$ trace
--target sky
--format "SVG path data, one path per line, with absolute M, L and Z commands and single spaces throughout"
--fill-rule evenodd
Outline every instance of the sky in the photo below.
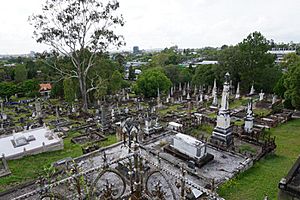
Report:
M 123 14 L 126 22 L 125 26 L 121 29 L 117 31 L 124 35 L 126 44 L 122 49 L 127 50 L 131 50 L 133 46 L 138 46 L 142 49 L 163 48 L 177 45 L 181 48 L 199 48 L 209 46 L 218 47 L 224 44 L 231 45 L 235 45 L 252 32 L 259 31 L 268 39 L 272 39 L 276 42 L 300 42 L 300 1 L 298 0 L 119 0 L 120 4 L 120 8 L 119 12 Z M 39 52 L 48 49 L 47 46 L 36 43 L 32 36 L 33 29 L 29 24 L 27 20 L 30 15 L 34 13 L 38 13 L 41 9 L 42 0 L 0 0 L 0 54 L 21 54 L 33 51 Z

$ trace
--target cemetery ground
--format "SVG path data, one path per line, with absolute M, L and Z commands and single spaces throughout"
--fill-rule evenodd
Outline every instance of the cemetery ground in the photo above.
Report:
M 300 142 L 299 132 L 300 126 L 300 120 L 293 120 L 270 130 L 271 136 L 276 136 L 276 140 L 277 148 L 274 154 L 266 156 L 265 158 L 259 161 L 250 169 L 225 183 L 224 185 L 219 188 L 219 194 L 226 199 L 234 200 L 237 199 L 245 199 L 243 200 L 252 199 L 263 199 L 267 194 L 270 199 L 277 199 L 278 189 L 278 184 L 281 178 L 285 177 L 291 167 L 294 163 L 298 157 L 300 153 L 300 148 L 299 150 Z
M 64 149 L 59 151 L 49 152 L 44 153 L 25 157 L 23 159 L 15 160 L 8 161 L 9 167 L 12 173 L 10 176 L 4 177 L 0 179 L 0 191 L 3 191 L 14 186 L 15 185 L 36 179 L 39 175 L 44 173 L 45 168 L 49 167 L 52 163 L 64 158 L 69 157 L 75 158 L 82 155 L 82 150 L 80 145 L 71 143 L 71 138 L 80 134 L 78 133 L 79 132 L 74 132 L 64 139 Z M 101 142 L 100 146 L 104 147 L 108 146 L 114 143 L 116 143 L 116 139 L 115 135 L 110 135 L 107 140 Z

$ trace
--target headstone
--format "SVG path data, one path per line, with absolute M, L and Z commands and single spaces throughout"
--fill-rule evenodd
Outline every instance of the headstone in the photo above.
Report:
M 252 84 L 249 95 L 254 95 L 255 92 L 254 85 Z
M 250 101 L 248 103 L 246 116 L 244 122 L 245 120 L 244 131 L 247 133 L 252 133 L 253 129 L 254 120 L 252 106 L 252 99 L 250 99 Z
M 211 138 L 211 141 L 215 143 L 220 143 L 228 147 L 229 146 L 233 143 L 232 126 L 230 123 L 231 117 L 230 119 L 229 100 L 229 94 L 230 90 L 229 79 L 230 76 L 229 73 L 226 73 L 225 78 L 225 82 L 224 82 L 222 95 L 221 106 L 218 113 L 217 118 L 217 124 L 213 131 Z
M 5 112 L 4 111 L 3 101 L 4 100 L 0 99 L 1 110 L 1 114 Z
M 259 94 L 259 101 L 263 101 L 264 97 L 265 92 L 264 94 L 262 89 L 261 92 Z
M 272 97 L 272 105 L 276 103 L 277 99 L 276 95 L 274 94 Z
M 191 100 L 190 93 L 188 91 L 187 96 L 187 100 Z
M 36 99 L 35 104 L 36 116 L 39 117 L 41 116 L 41 104 L 40 99 Z
M 216 79 L 214 79 L 214 86 L 212 92 L 213 101 L 212 102 L 212 106 L 218 106 L 217 91 Z
M 235 99 L 239 99 L 240 97 L 240 83 L 238 83 L 236 92 Z

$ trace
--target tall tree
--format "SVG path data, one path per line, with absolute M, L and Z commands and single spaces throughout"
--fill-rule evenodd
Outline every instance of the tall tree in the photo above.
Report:
M 72 62 L 72 68 L 63 68 L 53 62 L 52 65 L 60 74 L 66 78 L 75 78 L 78 80 L 83 103 L 82 109 L 86 111 L 88 107 L 88 93 L 89 93 L 101 86 L 96 85 L 98 76 L 94 76 L 90 81 L 88 76 L 89 72 L 95 65 L 95 59 L 97 54 L 105 52 L 110 45 L 119 46 L 123 45 L 123 37 L 115 33 L 115 27 L 124 25 L 123 17 L 116 14 L 116 10 L 119 8 L 119 4 L 117 0 L 109 1 L 105 4 L 96 0 L 48 0 L 43 6 L 42 13 L 30 17 L 30 23 L 35 27 L 34 35 L 37 41 L 37 42 L 47 44 L 60 54 L 68 57 Z
M 15 69 L 15 81 L 19 83 L 20 82 L 22 82 L 26 80 L 27 78 L 27 71 L 25 66 L 21 64 L 18 64 Z
M 136 93 L 140 93 L 144 95 L 144 96 L 148 98 L 151 97 L 156 97 L 158 88 L 159 88 L 160 92 L 162 93 L 167 92 L 170 88 L 172 84 L 171 82 L 163 72 L 161 69 L 153 68 L 152 68 L 145 71 L 139 76 L 135 86 L 134 89 Z
M 64 79 L 63 84 L 64 98 L 66 102 L 70 103 L 74 102 L 76 93 L 76 89 L 75 89 L 73 80 L 71 78 L 69 79 Z

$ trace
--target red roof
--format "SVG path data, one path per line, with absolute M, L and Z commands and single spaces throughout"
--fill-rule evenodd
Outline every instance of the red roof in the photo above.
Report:
M 49 83 L 45 84 L 40 84 L 40 91 L 47 91 L 52 89 L 52 85 Z

